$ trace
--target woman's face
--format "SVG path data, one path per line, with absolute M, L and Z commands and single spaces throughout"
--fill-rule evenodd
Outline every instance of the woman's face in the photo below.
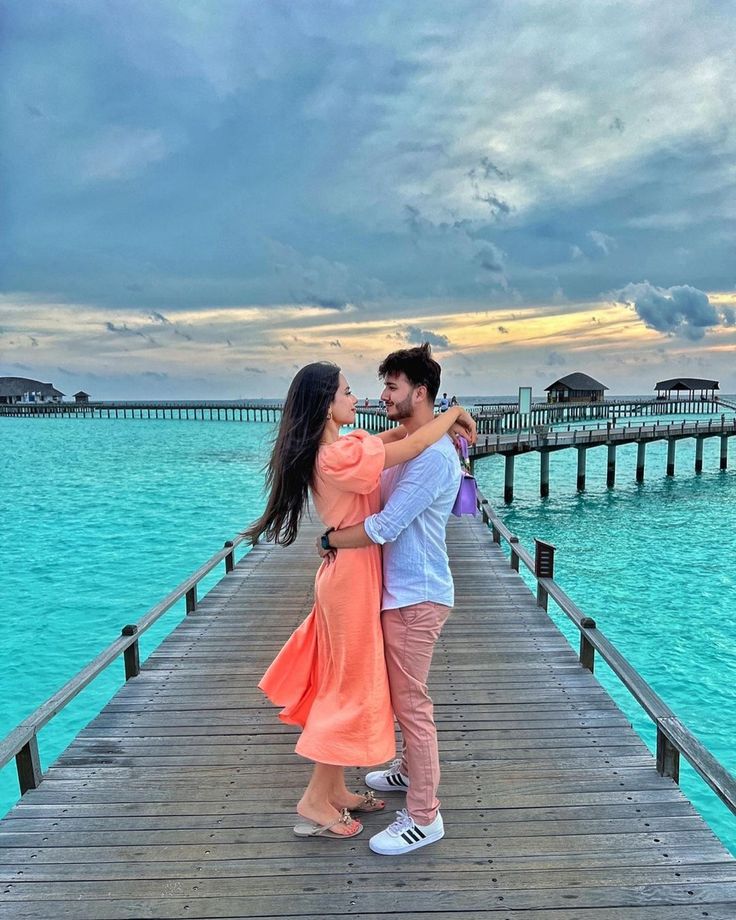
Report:
M 358 400 L 351 392 L 350 387 L 344 375 L 340 372 L 338 388 L 330 407 L 332 418 L 338 427 L 353 424 L 355 420 L 355 408 Z

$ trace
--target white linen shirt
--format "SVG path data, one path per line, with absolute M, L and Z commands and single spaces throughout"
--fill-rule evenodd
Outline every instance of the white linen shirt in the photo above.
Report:
M 449 606 L 454 605 L 454 587 L 446 548 L 445 533 L 447 522 L 458 492 L 461 476 L 460 462 L 451 439 L 446 435 L 412 460 L 385 470 L 381 478 L 382 511 L 365 518 L 364 529 L 372 541 L 383 545 L 383 590 L 382 609 L 393 609 L 429 601 Z

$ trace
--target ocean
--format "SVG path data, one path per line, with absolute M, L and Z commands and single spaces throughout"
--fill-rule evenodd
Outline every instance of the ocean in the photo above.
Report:
M 5 472 L 0 490 L 4 666 L 0 674 L 0 737 L 5 735 L 118 635 L 123 624 L 134 622 L 258 514 L 264 505 L 262 471 L 273 432 L 273 424 L 163 420 L 0 419 L 0 441 Z M 586 493 L 575 492 L 576 460 L 573 450 L 551 454 L 550 498 L 538 498 L 539 458 L 535 453 L 517 457 L 514 503 L 503 508 L 503 459 L 490 457 L 475 464 L 478 484 L 525 546 L 532 547 L 534 536 L 556 544 L 556 579 L 729 771 L 736 771 L 736 670 L 732 597 L 736 583 L 733 512 L 736 507 L 736 439 L 731 440 L 730 470 L 718 471 L 718 438 L 705 441 L 704 472 L 695 476 L 693 441 L 678 443 L 676 477 L 665 477 L 666 448 L 663 442 L 648 446 L 645 483 L 634 483 L 636 446 L 619 447 L 615 489 L 605 488 L 606 449 L 589 450 Z M 114 663 L 40 733 L 41 760 L 46 768 L 124 681 L 121 661 Z M 736 822 L 728 810 L 683 761 L 681 785 L 722 840 L 736 853 Z M 600 660 L 595 672 L 651 748 L 655 737 L 649 721 Z M 182 601 L 140 640 L 143 658 L 184 615 Z M 18 798 L 14 762 L 0 771 L 0 814 Z M 551 603 L 549 612 L 577 649 L 577 631 Z M 220 567 L 200 589 L 200 595 L 222 576 Z

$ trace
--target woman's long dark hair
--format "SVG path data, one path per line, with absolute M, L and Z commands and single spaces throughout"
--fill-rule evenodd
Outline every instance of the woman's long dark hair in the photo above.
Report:
M 266 482 L 269 489 L 268 501 L 262 516 L 245 531 L 246 538 L 254 545 L 263 533 L 268 539 L 287 546 L 294 542 L 313 478 L 316 456 L 325 426 L 330 405 L 334 399 L 339 385 L 340 368 L 329 362 L 317 362 L 301 368 L 292 381 L 287 394 L 275 443 L 266 471 Z

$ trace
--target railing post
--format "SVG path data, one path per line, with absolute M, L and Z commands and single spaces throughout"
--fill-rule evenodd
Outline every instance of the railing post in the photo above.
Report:
M 586 636 L 581 631 L 580 640 L 580 644 L 579 659 L 583 667 L 593 673 L 594 669 L 594 664 L 595 648 Z M 592 629 L 596 628 L 596 622 L 593 618 L 587 617 L 583 617 L 580 622 L 581 627 L 588 629 Z
M 675 783 L 679 783 L 679 770 L 680 752 L 667 737 L 663 731 L 659 723 L 657 723 L 657 748 L 656 755 L 657 771 L 660 775 L 670 777 Z
M 197 590 L 196 585 L 187 591 L 186 596 L 186 615 L 192 614 L 195 611 L 197 603 Z
M 19 784 L 21 795 L 25 794 L 28 790 L 37 788 L 42 779 L 42 773 L 37 738 L 36 734 L 22 747 L 15 756 Z
M 139 643 L 137 638 L 133 643 L 124 650 L 124 655 L 125 677 L 126 681 L 139 675 L 140 671 Z M 127 625 L 122 628 L 122 636 L 133 636 L 137 634 L 138 630 L 138 625 Z
M 510 565 L 513 570 L 517 572 L 519 571 L 519 556 L 516 550 L 516 544 L 518 544 L 519 540 L 518 536 L 510 535 L 509 540 L 511 553 L 510 560 Z
M 555 546 L 544 541 L 539 540 L 535 538 L 536 549 L 535 552 L 535 575 L 537 579 L 552 579 L 554 576 L 554 560 Z M 548 593 L 544 587 L 538 583 L 537 588 L 537 605 L 547 611 Z
M 234 568 L 234 550 L 230 550 L 232 551 L 225 556 L 225 571 L 227 575 L 232 572 Z M 233 547 L 233 542 L 229 540 L 224 542 L 224 548 Z

